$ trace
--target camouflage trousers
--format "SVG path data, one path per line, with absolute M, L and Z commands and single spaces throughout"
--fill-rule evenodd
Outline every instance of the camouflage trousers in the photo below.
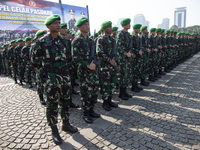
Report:
M 15 78 L 16 80 L 18 73 L 18 66 L 16 62 L 13 62 L 12 66 L 12 70 L 14 72 L 12 72 L 14 80 Z
M 40 73 L 38 69 L 36 71 L 36 79 L 37 87 L 37 91 L 38 95 L 43 95 L 44 93 L 44 85 L 41 80 L 40 75 Z
M 127 87 L 131 80 L 132 74 L 131 76 L 132 71 L 131 67 L 132 69 L 132 65 L 131 60 L 130 58 L 125 58 L 125 60 L 121 60 L 120 63 L 120 69 L 121 69 L 119 73 L 119 78 L 120 78 L 119 82 L 119 86 L 123 88 Z
M 90 70 L 87 68 L 82 68 L 79 66 L 78 72 L 78 76 L 80 83 L 80 90 L 82 105 L 83 112 L 88 112 L 90 110 L 94 108 L 94 104 L 97 100 L 99 89 L 99 80 L 97 72 Z
M 32 68 L 29 62 L 28 64 L 27 62 L 26 66 L 25 75 L 27 82 L 27 83 L 31 84 L 32 82 L 32 75 L 31 77 L 32 73 Z
M 149 57 L 147 53 L 146 53 L 142 56 L 141 65 L 142 70 L 141 73 L 141 78 L 144 79 L 145 79 L 148 73 L 149 69 L 148 64 L 149 66 Z
M 24 78 L 25 70 L 25 63 L 20 63 L 18 67 L 18 71 L 20 71 L 18 73 L 20 81 L 21 80 L 25 79 Z
M 71 89 L 71 83 L 69 73 L 64 74 L 66 75 L 61 75 L 53 73 L 48 73 L 47 77 L 45 80 L 44 86 L 45 92 L 44 92 L 47 99 L 47 109 L 46 113 L 47 121 L 48 125 L 51 126 L 57 124 L 58 110 L 58 104 L 60 105 L 61 109 L 61 117 L 63 121 L 68 121 L 69 119 L 69 111 L 68 113 L 70 103 Z
M 149 55 L 149 62 L 148 69 L 149 67 L 148 72 L 148 74 L 153 76 L 155 71 L 156 69 L 157 71 L 157 64 L 158 66 L 157 61 L 158 57 L 156 52 L 151 52 Z
M 103 100 L 108 100 L 108 98 L 112 96 L 113 93 L 116 86 L 116 80 L 117 76 L 115 72 L 112 70 L 106 69 L 108 70 L 103 69 L 105 70 L 102 69 L 100 72 L 100 85 L 102 97 Z
M 142 66 L 141 60 L 142 60 L 140 56 L 136 56 L 133 62 L 132 63 L 132 74 L 131 72 L 132 76 L 132 82 L 136 83 L 137 81 L 138 83 L 139 77 L 140 79 L 142 69 L 141 64 Z

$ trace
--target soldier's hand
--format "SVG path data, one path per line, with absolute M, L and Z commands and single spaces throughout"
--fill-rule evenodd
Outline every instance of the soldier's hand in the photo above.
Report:
M 96 70 L 96 66 L 93 62 L 93 60 L 90 64 L 91 65 L 86 66 L 91 70 Z
M 143 54 L 143 53 L 140 49 L 139 54 L 141 57 Z
M 109 61 L 112 66 L 115 66 L 116 65 L 116 61 L 115 63 L 114 57 L 113 59 Z
M 147 52 L 150 53 L 151 51 L 152 50 L 148 49 Z
M 155 48 L 154 51 L 157 52 L 158 50 L 159 49 Z
M 162 46 L 158 47 L 161 49 L 162 49 Z
M 166 48 L 167 48 L 167 46 L 163 46 Z
M 127 54 L 126 52 L 126 56 L 130 58 L 132 55 L 129 51 Z

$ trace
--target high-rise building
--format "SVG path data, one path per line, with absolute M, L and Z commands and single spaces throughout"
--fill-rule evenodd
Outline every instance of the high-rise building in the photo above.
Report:
M 169 29 L 169 18 L 164 18 L 162 21 L 162 23 L 158 25 L 158 28 L 167 29 L 165 30 Z
M 174 25 L 176 25 L 180 28 L 181 27 L 186 27 L 186 7 L 179 7 L 181 8 L 176 8 L 176 10 L 174 12 Z
M 133 20 L 134 24 L 138 23 L 144 25 L 142 26 L 146 25 L 148 28 L 149 31 L 149 21 L 146 20 L 144 15 L 142 14 L 136 14 Z

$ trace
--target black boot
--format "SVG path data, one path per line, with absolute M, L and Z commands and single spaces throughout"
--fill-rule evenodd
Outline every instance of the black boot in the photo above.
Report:
M 125 94 L 125 88 L 120 87 L 120 91 L 119 98 L 120 98 L 124 100 L 128 100 L 129 99 Z
M 15 79 L 15 84 L 17 84 L 17 80 L 15 76 L 14 81 Z
M 23 85 L 22 80 L 20 80 L 20 85 Z
M 152 75 L 149 75 L 148 81 L 155 82 L 156 81 L 153 77 Z
M 72 101 L 72 98 L 70 98 L 70 107 L 73 108 L 79 108 L 79 105 L 75 105 Z
M 89 111 L 89 115 L 93 118 L 100 118 L 100 114 L 99 114 L 93 111 L 95 110 L 91 109 Z
M 116 86 L 116 89 L 119 89 L 119 84 L 117 82 Z
M 31 83 L 29 83 L 29 88 L 32 88 L 33 87 Z
M 133 82 L 132 81 L 132 86 L 131 90 L 135 92 L 140 92 L 141 90 L 140 91 L 137 85 L 137 83 Z
M 164 71 L 167 73 L 172 72 L 167 68 L 169 67 L 165 67 Z
M 142 91 L 144 89 L 142 87 L 138 86 L 138 82 L 136 82 L 136 85 L 139 90 Z
M 66 132 L 75 133 L 79 130 L 78 129 L 70 125 L 69 121 L 63 121 L 62 130 Z
M 111 111 L 112 109 L 113 108 L 109 105 L 108 100 L 103 100 L 103 102 L 102 107 L 107 111 Z
M 128 94 L 126 91 L 127 88 L 125 88 L 124 91 L 126 97 L 131 98 L 132 98 L 132 95 Z
M 83 117 L 83 118 L 85 122 L 90 124 L 93 123 L 93 120 L 89 114 L 89 111 L 85 111 Z
M 60 145 L 62 142 L 62 140 L 60 136 L 56 125 L 52 126 L 51 125 L 52 133 L 52 138 L 54 142 L 56 145 Z
M 43 97 L 43 94 L 39 94 L 40 102 L 41 104 L 45 106 L 46 104 L 46 103 Z
M 142 77 L 141 82 L 140 84 L 144 86 L 149 86 L 149 82 L 146 82 L 144 78 L 143 79 Z
M 166 73 L 161 70 L 163 69 L 159 69 L 159 74 L 162 75 L 166 75 Z
M 118 107 L 118 104 L 113 102 L 112 101 L 112 96 L 109 96 L 108 101 L 109 106 L 116 108 Z
M 159 78 L 163 77 L 156 72 L 154 72 L 154 77 Z

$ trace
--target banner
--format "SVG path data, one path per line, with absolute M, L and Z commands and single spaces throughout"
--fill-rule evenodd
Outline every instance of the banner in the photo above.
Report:
M 87 11 L 87 7 L 81 7 L 63 4 L 45 1 L 43 0 L 1 0 L 0 3 L 0 23 L 1 27 L 0 30 L 38 30 L 40 29 L 47 30 L 46 26 L 44 25 L 45 19 L 49 16 L 53 14 L 57 14 L 61 16 L 61 22 L 65 22 L 68 24 L 68 28 L 70 28 L 73 32 L 77 32 L 77 27 L 75 27 L 76 20 L 80 18 L 85 16 L 88 17 Z

